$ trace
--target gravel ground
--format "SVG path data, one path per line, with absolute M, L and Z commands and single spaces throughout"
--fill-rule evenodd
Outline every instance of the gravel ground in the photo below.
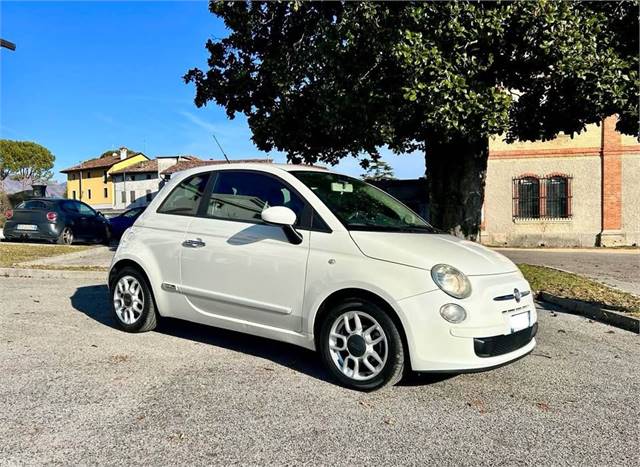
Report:
M 440 464 L 459 465 L 564 464 L 587 465 L 639 464 L 640 458 L 637 447 L 640 424 L 640 339 L 636 335 L 573 316 L 540 309 L 540 331 L 537 350 L 522 360 L 494 371 L 450 377 L 415 375 L 390 390 L 369 394 L 350 391 L 333 384 L 313 353 L 281 343 L 178 321 L 165 321 L 159 331 L 133 336 L 117 330 L 108 312 L 105 285 L 67 281 L 0 278 L 0 464 L 291 464 Z
M 509 249 L 499 248 L 498 251 L 517 263 L 525 263 L 535 265 L 546 266 L 580 274 L 621 290 L 640 295 L 640 250 L 580 250 L 564 249 L 554 250 L 532 249 Z

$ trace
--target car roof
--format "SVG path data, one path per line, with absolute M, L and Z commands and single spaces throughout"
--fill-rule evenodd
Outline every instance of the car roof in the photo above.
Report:
M 23 202 L 36 201 L 50 202 L 48 203 L 65 200 L 62 198 L 53 198 L 37 197 L 33 197 L 31 198 L 27 198 L 20 201 L 21 204 Z
M 226 170 L 254 170 L 269 173 L 276 174 L 284 172 L 309 171 L 328 173 L 332 173 L 329 169 L 319 166 L 296 164 L 262 163 L 236 163 L 232 162 L 228 164 L 219 164 L 208 166 L 204 166 L 196 167 L 179 172 L 181 179 L 194 174 Z

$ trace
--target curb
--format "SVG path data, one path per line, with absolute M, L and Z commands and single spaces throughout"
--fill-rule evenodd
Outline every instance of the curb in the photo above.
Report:
M 49 269 L 6 268 L 0 268 L 0 277 L 15 278 L 54 279 L 86 279 L 95 280 L 106 283 L 108 271 L 93 271 Z
M 622 313 L 606 309 L 584 302 L 576 300 L 554 296 L 545 292 L 539 292 L 537 296 L 539 300 L 559 306 L 569 313 L 580 315 L 618 328 L 640 334 L 640 319 L 623 314 Z

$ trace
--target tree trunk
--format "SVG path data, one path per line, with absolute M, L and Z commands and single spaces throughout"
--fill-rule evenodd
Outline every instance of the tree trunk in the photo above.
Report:
M 430 138 L 427 143 L 425 158 L 426 164 L 426 174 L 429 190 L 430 218 L 431 224 L 454 235 L 478 241 L 480 228 L 488 154 L 488 138 L 473 139 L 462 137 L 447 140 L 436 138 Z

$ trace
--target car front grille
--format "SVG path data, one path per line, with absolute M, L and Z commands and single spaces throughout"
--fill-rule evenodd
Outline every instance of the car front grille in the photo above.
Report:
M 481 338 L 474 338 L 474 350 L 477 356 L 483 358 L 499 356 L 515 351 L 527 345 L 535 336 L 539 325 L 535 323 L 530 327 L 508 335 L 496 336 Z

